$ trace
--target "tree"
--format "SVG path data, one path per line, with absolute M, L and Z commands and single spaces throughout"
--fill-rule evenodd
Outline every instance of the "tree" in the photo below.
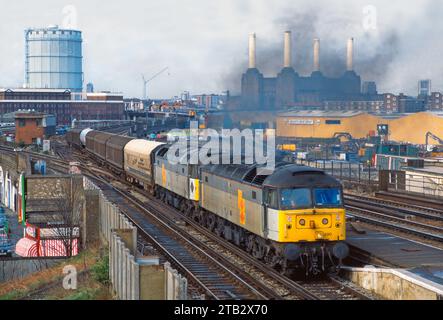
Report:
M 57 239 L 62 241 L 66 254 L 71 258 L 75 239 L 80 242 L 80 228 L 85 201 L 82 176 L 75 176 L 71 175 L 70 177 L 57 180 L 56 193 L 54 199 L 54 207 L 56 208 L 57 214 L 52 216 L 51 224 L 55 226 L 52 232 Z

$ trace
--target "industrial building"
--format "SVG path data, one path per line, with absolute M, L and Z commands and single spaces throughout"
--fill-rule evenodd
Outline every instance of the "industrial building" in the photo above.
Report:
M 56 115 L 57 125 L 70 125 L 74 119 L 81 120 L 120 120 L 124 118 L 124 105 L 123 96 L 119 94 L 107 93 L 74 93 L 69 90 L 61 89 L 0 89 L 0 114 L 4 114 L 14 112 L 20 110 L 34 110 L 38 112 Z
M 26 57 L 25 66 L 25 87 L 33 89 L 68 89 L 74 92 L 81 92 L 83 87 L 82 47 L 82 31 L 66 29 L 61 29 L 57 26 L 51 26 L 46 28 L 37 28 L 25 30 L 25 53 Z
M 360 76 L 354 71 L 354 38 L 349 39 L 347 43 L 346 64 L 346 69 L 340 77 L 333 78 L 325 75 L 321 72 L 321 64 L 320 39 L 313 39 L 313 71 L 311 75 L 305 76 L 299 75 L 292 65 L 292 40 L 290 31 L 286 31 L 284 35 L 284 46 L 283 67 L 276 77 L 264 77 L 257 67 L 256 60 L 256 47 L 257 39 L 255 34 L 251 34 L 249 38 L 249 67 L 242 77 L 241 86 L 241 95 L 237 97 L 230 97 L 226 109 L 238 111 L 258 110 L 262 111 L 305 110 L 346 111 L 359 111 L 377 114 L 412 113 L 427 111 L 434 111 L 443 110 L 443 100 L 441 94 L 437 92 L 431 92 L 431 80 L 425 80 L 418 81 L 418 97 L 407 96 L 402 93 L 398 94 L 377 92 L 377 84 L 373 81 L 366 81 L 362 83 Z
M 16 128 L 15 133 L 15 140 L 17 144 L 22 144 L 26 145 L 35 144 L 42 144 L 43 140 L 47 139 L 51 136 L 55 135 L 56 127 L 56 121 L 54 116 L 33 111 L 20 111 L 15 113 L 15 124 Z
M 257 68 L 256 61 L 256 34 L 251 34 L 249 40 L 249 67 L 246 73 L 242 75 L 241 104 L 240 109 L 245 110 L 279 110 L 300 105 L 308 105 L 322 102 L 326 100 L 357 100 L 361 95 L 361 78 L 353 71 L 353 54 L 354 48 L 353 44 L 354 40 L 349 38 L 347 45 L 347 69 L 341 77 L 335 78 L 326 77 L 321 71 L 320 64 L 320 39 L 314 39 L 313 50 L 313 58 L 314 62 L 313 71 L 310 76 L 301 76 L 292 68 L 292 45 L 291 32 L 287 31 L 284 35 L 284 51 L 283 68 L 279 74 L 275 77 L 268 78 L 263 76 Z
M 422 112 L 411 114 L 384 115 L 380 116 L 357 111 L 338 112 L 334 111 L 291 111 L 277 114 L 276 126 L 277 136 L 288 140 L 298 138 L 311 138 L 330 139 L 338 136 L 349 135 L 356 139 L 365 138 L 377 135 L 379 125 L 386 125 L 388 132 L 387 139 L 399 142 L 415 144 L 426 144 L 428 139 L 429 145 L 440 145 L 441 143 L 430 137 L 429 133 L 438 138 L 443 138 L 443 113 L 433 112 Z

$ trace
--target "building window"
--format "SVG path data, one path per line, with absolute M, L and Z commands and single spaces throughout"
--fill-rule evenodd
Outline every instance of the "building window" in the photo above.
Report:
M 19 127 L 25 127 L 25 123 L 26 124 L 24 119 L 19 119 L 18 123 L 19 121 Z
M 36 119 L 36 125 L 37 127 L 41 127 L 42 125 L 42 120 L 40 119 Z
M 252 191 L 252 199 L 255 199 L 253 200 L 257 199 L 257 193 L 254 191 Z
M 341 124 L 341 120 L 326 120 L 326 124 L 329 125 L 339 125 Z
M 205 176 L 205 182 L 208 183 L 208 176 Z

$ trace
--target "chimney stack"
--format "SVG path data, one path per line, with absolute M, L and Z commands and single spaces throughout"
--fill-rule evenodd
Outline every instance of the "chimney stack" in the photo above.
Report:
M 292 46 L 291 35 L 291 31 L 286 31 L 284 35 L 284 68 L 290 68 L 292 64 Z
M 254 33 L 249 35 L 249 67 L 250 69 L 255 68 L 256 68 L 256 34 Z
M 315 40 L 314 38 L 314 72 L 320 71 L 320 39 L 316 38 Z
M 347 43 L 347 71 L 353 71 L 353 53 L 354 47 L 353 49 L 354 43 L 354 39 L 352 38 L 350 38 Z

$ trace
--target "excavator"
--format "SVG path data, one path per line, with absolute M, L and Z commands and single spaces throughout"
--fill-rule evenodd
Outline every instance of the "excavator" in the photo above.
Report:
M 439 143 L 439 146 L 437 146 L 433 147 L 432 151 L 430 151 L 430 157 L 434 157 L 432 158 L 439 157 L 443 157 L 443 139 L 442 139 L 435 135 L 431 132 L 427 132 L 426 137 L 426 147 L 428 151 L 430 149 L 429 141 L 431 138 Z

